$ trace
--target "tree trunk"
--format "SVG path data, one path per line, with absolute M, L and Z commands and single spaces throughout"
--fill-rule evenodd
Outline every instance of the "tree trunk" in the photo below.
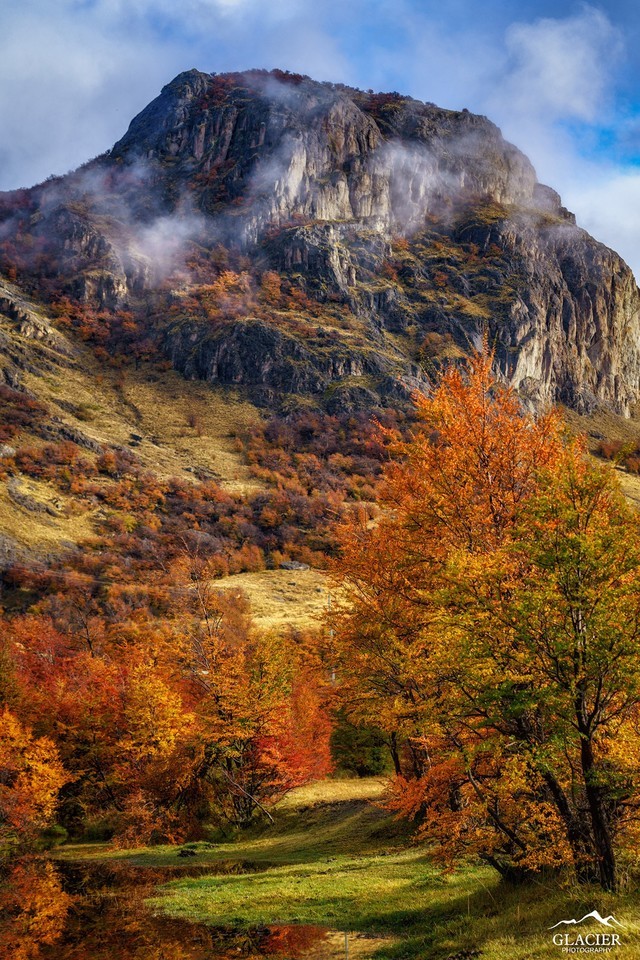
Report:
M 393 763 L 396 776 L 402 776 L 402 769 L 398 746 L 398 740 L 396 732 L 392 732 L 390 738 L 389 747 Z
M 586 795 L 589 807 L 594 844 L 600 883 L 604 890 L 615 891 L 617 886 L 617 876 L 615 854 L 607 815 L 604 802 L 604 790 L 595 782 L 596 766 L 593 754 L 593 745 L 591 739 L 583 735 L 581 741 L 581 761 Z
M 553 774 L 548 770 L 543 773 L 544 780 L 565 825 L 567 838 L 572 852 L 576 877 L 579 883 L 589 883 L 598 882 L 600 878 L 599 871 L 594 868 L 593 859 L 594 842 L 588 825 L 578 813 L 573 810 L 562 787 Z

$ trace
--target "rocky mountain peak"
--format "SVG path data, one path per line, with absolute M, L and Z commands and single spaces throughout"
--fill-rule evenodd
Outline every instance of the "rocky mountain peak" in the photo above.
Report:
M 170 167 L 165 176 L 193 181 L 201 210 L 217 214 L 226 199 L 261 208 L 246 213 L 246 239 L 256 241 L 263 227 L 297 216 L 326 221 L 366 221 L 380 230 L 404 233 L 420 225 L 426 215 L 456 200 L 483 198 L 506 204 L 536 205 L 537 180 L 532 165 L 522 153 L 503 139 L 497 127 L 485 118 L 463 111 L 449 111 L 395 94 L 369 94 L 340 85 L 321 83 L 277 71 L 211 75 L 192 70 L 178 76 L 133 120 L 125 136 L 111 149 L 110 162 L 144 163 Z
M 177 76 L 134 120 L 112 150 L 72 174 L 0 201 L 0 264 L 17 274 L 29 291 L 54 301 L 64 295 L 95 309 L 130 312 L 145 319 L 146 332 L 186 376 L 243 386 L 258 402 L 279 406 L 292 395 L 334 408 L 406 402 L 414 388 L 425 384 L 433 364 L 457 359 L 488 334 L 502 373 L 531 405 L 563 402 L 585 411 L 601 403 L 629 415 L 640 390 L 639 296 L 633 276 L 622 260 L 579 229 L 554 190 L 538 183 L 532 164 L 486 117 L 442 108 L 393 93 L 373 93 L 277 71 L 212 74 L 191 70 Z

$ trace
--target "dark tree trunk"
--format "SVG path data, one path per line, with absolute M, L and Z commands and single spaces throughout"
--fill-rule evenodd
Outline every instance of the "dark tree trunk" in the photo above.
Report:
M 600 882 L 604 890 L 615 891 L 617 887 L 617 877 L 616 862 L 608 816 L 606 812 L 604 790 L 595 781 L 596 766 L 593 754 L 593 745 L 591 740 L 583 735 L 581 741 L 581 761 L 587 800 L 589 808 L 594 845 Z
M 537 875 L 534 871 L 519 866 L 509 861 L 503 861 L 497 856 L 485 854 L 480 857 L 481 859 L 496 870 L 504 881 L 513 886 L 518 886 L 529 883 L 536 879 Z
M 393 732 L 390 737 L 389 747 L 396 776 L 402 776 L 402 769 L 398 745 L 397 733 Z
M 599 872 L 594 866 L 593 860 L 594 842 L 588 824 L 578 813 L 573 810 L 564 790 L 550 771 L 546 771 L 543 775 L 547 787 L 565 825 L 567 837 L 572 852 L 576 877 L 579 883 L 588 883 L 599 882 L 600 876 Z

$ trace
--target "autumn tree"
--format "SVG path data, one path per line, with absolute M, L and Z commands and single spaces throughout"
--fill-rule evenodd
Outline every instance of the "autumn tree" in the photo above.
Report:
M 213 810 L 234 823 L 247 824 L 258 810 L 270 818 L 269 807 L 293 787 L 328 772 L 330 728 L 314 676 L 302 664 L 300 654 L 291 638 L 253 631 L 245 598 L 213 587 L 208 562 L 187 551 L 173 569 L 177 581 L 187 577 L 192 587 L 181 594 L 182 612 L 176 619 L 171 653 L 187 685 L 188 698 L 195 720 L 191 774 L 178 802 L 187 805 L 201 798 L 213 800 Z
M 261 811 L 269 817 L 269 807 L 293 787 L 329 772 L 329 740 L 331 731 L 321 665 L 313 666 L 300 639 L 263 634 L 254 629 L 244 595 L 217 589 L 220 552 L 190 550 L 184 541 L 183 550 L 148 589 L 99 582 L 86 575 L 67 575 L 64 591 L 50 593 L 30 613 L 7 618 L 0 648 L 0 702 L 13 712 L 8 716 L 34 753 L 36 744 L 62 762 L 69 775 L 59 796 L 60 821 L 75 835 L 91 824 L 120 843 L 175 841 L 202 834 L 203 824 L 225 820 L 245 824 Z M 8 762 L 0 770 L 0 799 L 22 831 L 30 820 L 36 828 L 42 817 L 28 804 L 44 791 L 50 770 L 42 758 L 42 775 L 28 780 Z M 8 728 L 0 749 L 10 750 Z
M 6 707 L 0 714 L 0 841 L 27 841 L 32 839 L 51 822 L 55 812 L 59 791 L 69 778 L 58 758 L 56 747 L 50 739 L 34 737 L 30 729 L 24 726 Z
M 472 850 L 513 880 L 537 870 L 571 864 L 580 880 L 598 879 L 604 888 L 616 888 L 616 848 L 634 829 L 638 791 L 634 762 L 638 749 L 640 581 L 640 539 L 637 520 L 625 503 L 610 472 L 594 466 L 581 443 L 567 439 L 554 413 L 537 419 L 523 412 L 515 396 L 491 376 L 491 356 L 476 355 L 465 370 L 449 369 L 430 396 L 418 398 L 420 425 L 409 442 L 396 443 L 383 497 L 386 512 L 377 526 L 355 520 L 342 531 L 343 555 L 336 572 L 349 600 L 335 621 L 344 705 L 355 721 L 381 724 L 398 743 L 391 806 L 420 818 L 422 835 L 439 841 L 439 854 L 447 863 Z
M 474 630 L 478 646 L 473 655 L 483 671 L 484 716 L 507 717 L 504 733 L 517 738 L 541 782 L 541 792 L 554 807 L 579 877 L 598 880 L 607 890 L 616 888 L 616 842 L 635 839 L 640 795 L 640 779 L 638 775 L 640 700 L 640 529 L 637 516 L 627 505 L 611 471 L 592 463 L 581 443 L 572 443 L 554 466 L 540 471 L 538 491 L 530 498 L 509 548 L 489 567 L 466 570 L 464 580 L 472 590 L 460 589 L 460 597 L 477 608 Z M 464 613 L 458 607 L 459 622 L 468 624 L 469 606 Z
M 366 510 L 356 511 L 341 530 L 342 556 L 335 569 L 339 585 L 352 601 L 336 622 L 344 699 L 352 720 L 390 730 L 396 772 L 420 776 L 424 758 L 416 740 L 420 730 L 420 706 L 434 682 L 432 658 L 424 655 L 441 647 L 441 604 L 436 601 L 447 585 L 446 570 L 450 556 L 458 550 L 486 554 L 503 542 L 536 482 L 536 470 L 558 454 L 561 444 L 559 420 L 553 414 L 537 421 L 523 416 L 517 398 L 495 386 L 487 357 L 476 357 L 467 379 L 456 367 L 448 371 L 432 397 L 417 397 L 419 423 L 408 442 L 397 438 L 389 447 L 390 459 L 379 495 L 385 515 L 373 525 Z

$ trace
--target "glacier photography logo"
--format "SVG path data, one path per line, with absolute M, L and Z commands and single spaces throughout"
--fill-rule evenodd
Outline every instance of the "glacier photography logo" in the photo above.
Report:
M 548 929 L 555 932 L 552 938 L 555 945 L 561 948 L 563 953 L 572 954 L 594 953 L 598 954 L 611 952 L 613 948 L 621 946 L 621 935 L 616 931 L 624 929 L 623 925 L 612 915 L 603 917 L 596 909 L 578 919 L 561 920 Z M 576 932 L 558 928 L 577 927 L 584 924 L 588 926 Z M 589 929 L 595 922 L 606 928 L 606 931 Z

